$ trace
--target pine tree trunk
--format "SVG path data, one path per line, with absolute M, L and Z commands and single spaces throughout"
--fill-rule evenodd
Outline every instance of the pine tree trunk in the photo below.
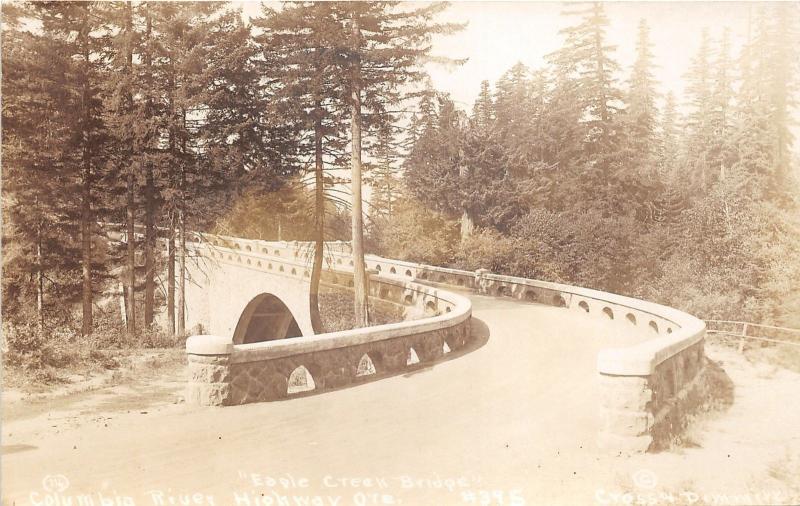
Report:
M 356 327 L 364 327 L 368 325 L 368 295 L 364 256 L 363 232 L 362 196 L 361 151 L 361 91 L 360 83 L 361 75 L 359 50 L 360 46 L 360 30 L 357 13 L 354 13 L 352 23 L 353 47 L 352 55 L 351 112 L 352 148 L 352 242 L 354 269 L 354 323 Z
M 144 314 L 144 326 L 148 329 L 152 326 L 154 314 L 154 297 L 155 285 L 154 281 L 155 269 L 154 260 L 155 232 L 154 228 L 155 214 L 155 187 L 152 162 L 148 160 L 146 164 L 146 179 L 144 191 L 145 197 L 145 234 L 144 253 L 145 275 Z M 145 41 L 149 41 L 152 29 L 152 21 L 147 3 L 145 1 L 146 31 Z M 152 77 L 152 56 L 149 51 L 145 53 L 145 63 L 147 68 L 148 76 Z M 147 120 L 152 114 L 152 100 L 148 96 L 147 103 Z M 151 150 L 154 140 L 150 139 L 146 148 Z
M 175 335 L 175 290 L 176 286 L 175 271 L 176 256 L 175 245 L 175 239 L 173 221 L 170 217 L 169 223 L 168 242 L 168 281 L 167 298 L 168 322 L 170 335 Z
M 319 102 L 316 103 L 314 133 L 315 139 L 315 201 L 314 230 L 315 242 L 314 257 L 311 277 L 309 303 L 312 328 L 315 334 L 323 333 L 319 304 L 319 289 L 323 264 L 324 248 L 324 216 L 325 212 L 323 166 L 321 111 Z
M 89 177 L 88 155 L 84 154 L 84 166 L 81 219 L 82 269 L 82 277 L 83 281 L 82 292 L 82 335 L 87 336 L 91 334 L 93 326 L 92 315 L 92 287 L 91 264 L 92 260 L 91 227 L 91 206 L 90 202 L 91 194 L 91 189 Z M 88 153 L 88 149 L 85 149 L 85 153 Z
M 145 278 L 144 313 L 144 326 L 149 329 L 153 323 L 154 316 L 155 270 L 154 252 L 155 248 L 155 198 L 154 177 L 152 163 L 147 161 L 146 165 L 145 202 L 145 232 L 144 255 Z
M 44 326 L 44 314 L 43 310 L 44 300 L 44 295 L 43 291 L 44 285 L 43 255 L 42 250 L 42 226 L 40 221 L 37 225 L 36 262 L 36 273 L 37 315 L 37 325 L 40 332 Z
M 136 246 L 135 231 L 135 180 L 133 172 L 129 172 L 127 180 L 127 220 L 126 224 L 127 234 L 127 267 L 128 265 L 127 295 L 126 299 L 127 305 L 126 310 L 127 332 L 131 335 L 136 334 L 136 302 L 135 298 L 136 284 L 136 261 L 135 250 Z
M 180 337 L 185 335 L 185 306 L 186 294 L 185 290 L 186 272 L 186 234 L 183 196 L 181 196 L 181 207 L 179 210 L 179 251 L 179 274 L 178 297 L 177 329 L 177 333 Z
M 469 209 L 464 209 L 460 222 L 461 227 L 460 232 L 461 240 L 463 241 L 467 239 L 472 235 L 474 228 L 474 222 L 468 210 Z M 469 174 L 466 166 L 463 165 L 459 167 L 459 176 L 462 178 L 467 178 Z
M 91 141 L 89 129 L 89 105 L 90 93 L 88 68 L 89 64 L 88 36 L 84 33 L 84 63 L 86 71 L 84 77 L 82 103 L 83 101 L 82 164 L 81 230 L 82 258 L 82 335 L 86 336 L 91 335 L 93 327 L 92 310 L 93 303 L 91 266 L 92 262 L 92 248 L 91 235 L 92 231 L 91 192 L 91 160 L 90 145 Z
M 127 179 L 126 227 L 127 231 L 127 260 L 128 272 L 126 306 L 126 329 L 129 335 L 136 335 L 136 301 L 135 297 L 136 275 L 136 260 L 135 253 L 136 249 L 135 230 L 135 194 L 136 190 L 135 177 L 132 169 L 129 165 Z M 127 72 L 130 77 L 133 73 L 132 48 L 132 3 L 128 0 L 126 7 L 125 29 L 128 40 L 126 44 L 126 56 Z M 129 92 L 126 96 L 126 105 L 130 108 L 132 104 L 132 97 Z M 132 154 L 132 146 L 129 154 Z
M 185 335 L 186 277 L 186 220 L 185 216 L 186 206 L 186 195 L 185 191 L 186 181 L 186 169 L 185 165 L 186 151 L 186 140 L 184 135 L 181 142 L 181 151 L 184 160 L 181 164 L 180 169 L 178 213 L 179 255 L 179 275 L 178 296 L 177 333 L 180 337 Z M 184 132 L 186 128 L 186 112 L 184 108 L 182 111 L 182 121 Z
M 169 215 L 169 230 L 167 238 L 168 242 L 167 305 L 169 334 L 174 336 L 176 328 L 175 323 L 175 292 L 176 288 L 175 269 L 176 257 L 175 246 L 174 205 L 171 205 Z M 174 60 L 170 55 L 168 70 L 168 92 L 169 142 L 170 164 L 174 167 L 176 159 L 176 126 L 177 120 L 174 95 L 176 85 Z M 176 180 L 173 168 L 170 172 L 169 178 L 172 189 L 176 189 Z M 174 199 L 170 202 L 174 204 Z

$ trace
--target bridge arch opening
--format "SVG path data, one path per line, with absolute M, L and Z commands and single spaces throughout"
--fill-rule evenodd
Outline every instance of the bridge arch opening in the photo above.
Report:
M 245 308 L 237 324 L 233 339 L 234 344 L 245 344 L 303 336 L 296 320 L 286 305 L 277 296 L 267 293 L 263 293 L 252 299 Z

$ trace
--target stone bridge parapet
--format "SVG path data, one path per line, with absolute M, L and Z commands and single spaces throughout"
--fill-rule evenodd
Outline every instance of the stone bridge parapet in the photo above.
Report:
M 365 258 L 366 268 L 377 274 L 370 286 L 371 299 L 415 308 L 427 318 L 368 328 L 268 342 L 238 345 L 216 336 L 194 336 L 187 341 L 191 376 L 190 397 L 203 404 L 232 404 L 277 399 L 314 390 L 337 388 L 374 375 L 397 373 L 417 364 L 434 361 L 446 352 L 464 346 L 469 335 L 471 307 L 469 300 L 455 293 L 417 283 L 451 286 L 489 295 L 554 306 L 584 318 L 591 318 L 599 325 L 623 327 L 641 337 L 639 344 L 601 350 L 596 361 L 602 389 L 599 414 L 604 422 L 599 437 L 600 446 L 615 452 L 634 453 L 657 448 L 684 429 L 688 413 L 704 394 L 705 357 L 704 353 L 705 323 L 684 312 L 647 301 L 569 285 L 494 274 L 486 270 L 469 271 L 431 266 L 369 255 Z M 306 265 L 312 248 L 309 243 L 273 243 L 216 236 L 204 238 L 223 250 L 211 254 L 223 262 L 243 262 L 247 255 L 262 255 L 267 262 Z M 327 270 L 322 281 L 352 287 L 352 260 L 349 243 L 327 243 Z
M 403 279 L 394 279 L 378 275 L 373 269 L 369 286 L 370 304 L 388 304 L 404 308 L 408 321 L 338 332 L 243 344 L 236 344 L 233 336 L 198 335 L 188 338 L 186 347 L 189 365 L 188 402 L 203 405 L 231 405 L 274 400 L 337 388 L 383 376 L 405 372 L 414 367 L 435 362 L 446 354 L 464 347 L 470 336 L 471 302 L 463 296 Z M 215 239 L 208 248 L 197 247 L 219 267 L 244 265 L 265 271 L 271 275 L 292 276 L 307 283 L 309 267 L 303 257 L 301 244 Z M 329 265 L 322 278 L 323 286 L 353 289 L 352 269 L 349 259 L 342 263 Z

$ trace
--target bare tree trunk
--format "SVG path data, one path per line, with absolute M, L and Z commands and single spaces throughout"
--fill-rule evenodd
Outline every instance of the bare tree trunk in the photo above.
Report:
M 184 160 L 181 164 L 180 169 L 178 221 L 179 247 L 179 285 L 178 287 L 179 293 L 177 323 L 177 334 L 181 336 L 185 336 L 185 316 L 186 294 L 186 218 L 185 214 L 186 208 L 186 196 L 185 192 L 186 180 L 186 168 L 185 164 L 186 156 L 186 139 L 183 135 L 181 143 L 181 152 Z M 182 108 L 182 119 L 184 132 L 186 128 L 186 111 Z
M 319 289 L 323 264 L 324 248 L 324 216 L 325 212 L 324 189 L 322 139 L 322 113 L 319 101 L 317 101 L 315 111 L 314 135 L 315 139 L 315 205 L 314 226 L 315 242 L 314 257 L 311 278 L 309 301 L 312 328 L 315 334 L 323 333 L 319 304 Z
M 147 161 L 145 192 L 145 236 L 144 251 L 145 285 L 144 324 L 147 329 L 153 324 L 154 315 L 155 271 L 155 263 L 154 258 L 156 237 L 155 224 L 155 198 L 154 177 L 152 163 Z
M 144 191 L 145 197 L 145 234 L 144 253 L 145 275 L 144 316 L 144 325 L 147 329 L 152 326 L 154 314 L 154 294 L 155 288 L 154 275 L 155 263 L 153 258 L 155 246 L 155 232 L 154 228 L 155 214 L 155 187 L 152 161 L 147 160 L 146 165 L 146 178 Z M 147 3 L 145 1 L 146 31 L 146 41 L 150 39 L 152 28 L 152 21 Z M 145 59 L 148 75 L 152 75 L 152 56 L 148 50 L 145 54 Z M 151 100 L 148 96 L 146 116 L 152 115 L 152 105 Z M 148 142 L 147 150 L 151 148 L 152 138 Z
M 91 269 L 92 255 L 91 232 L 91 206 L 90 208 L 91 188 L 89 178 L 88 158 L 85 159 L 82 199 L 81 224 L 82 262 L 82 277 L 83 281 L 82 292 L 82 335 L 87 336 L 91 334 L 93 326 L 92 316 L 92 306 L 93 302 L 92 293 L 92 278 Z
M 360 46 L 360 28 L 358 20 L 358 14 L 354 13 L 352 23 L 353 46 L 352 51 L 351 115 L 352 145 L 352 241 L 354 268 L 354 314 L 356 327 L 364 327 L 368 325 L 368 300 L 367 281 L 365 269 L 363 238 L 362 192 L 361 155 L 362 148 L 361 141 L 361 88 L 360 84 L 361 74 L 359 50 Z
M 175 245 L 175 225 L 174 221 L 175 213 L 174 196 L 170 201 L 169 218 L 168 222 L 169 230 L 167 238 L 168 242 L 167 305 L 169 335 L 175 335 L 175 292 L 176 288 L 175 269 L 176 258 Z M 176 178 L 174 172 L 174 166 L 177 159 L 176 152 L 176 124 L 178 119 L 175 108 L 175 92 L 176 84 L 174 60 L 170 54 L 169 63 L 168 87 L 169 143 L 170 162 L 171 168 L 169 176 L 170 185 L 174 191 L 180 183 L 179 178 L 176 185 Z
M 175 236 L 172 216 L 169 220 L 168 245 L 168 278 L 167 299 L 168 321 L 170 335 L 175 335 L 175 290 L 176 286 L 175 271 L 176 256 L 175 245 Z
M 464 208 L 460 222 L 460 236 L 462 241 L 466 240 L 472 235 L 474 228 L 474 222 L 468 210 Z M 465 165 L 461 165 L 459 168 L 459 177 L 462 179 L 469 177 L 469 168 Z
M 36 252 L 37 258 L 36 270 L 37 277 L 36 282 L 37 304 L 37 324 L 40 331 L 44 328 L 44 313 L 43 313 L 44 297 L 43 289 L 44 285 L 43 255 L 42 250 L 42 225 L 40 221 L 37 225 L 37 248 Z
M 82 261 L 82 276 L 83 280 L 82 293 L 82 335 L 86 336 L 91 335 L 93 328 L 93 306 L 92 269 L 92 244 L 91 240 L 92 228 L 91 193 L 91 163 L 89 121 L 89 74 L 88 70 L 89 64 L 88 33 L 84 33 L 83 47 L 84 64 L 86 71 L 84 77 L 82 103 L 83 110 L 82 141 L 83 146 L 82 157 L 83 168 L 82 175 L 81 227 Z
M 126 310 L 127 332 L 131 335 L 136 334 L 136 302 L 135 298 L 136 284 L 136 262 L 135 251 L 136 247 L 135 230 L 135 180 L 133 172 L 129 172 L 127 180 L 127 221 L 126 225 L 127 233 L 127 260 L 128 272 L 126 306 Z
M 135 230 L 135 194 L 136 190 L 135 177 L 132 167 L 128 165 L 127 186 L 126 219 L 127 241 L 127 262 L 128 272 L 126 306 L 126 329 L 129 335 L 136 335 L 136 302 L 135 298 L 136 274 L 136 260 L 135 253 L 136 249 Z M 126 59 L 127 71 L 130 77 L 133 71 L 132 26 L 132 4 L 129 0 L 126 4 L 126 11 L 125 28 L 128 39 L 126 45 Z M 126 106 L 132 107 L 132 97 L 129 92 L 126 96 Z
M 185 335 L 185 306 L 186 294 L 185 290 L 186 274 L 186 242 L 185 219 L 183 201 L 183 195 L 181 195 L 181 207 L 179 211 L 179 225 L 179 278 L 178 295 L 177 333 L 180 337 Z

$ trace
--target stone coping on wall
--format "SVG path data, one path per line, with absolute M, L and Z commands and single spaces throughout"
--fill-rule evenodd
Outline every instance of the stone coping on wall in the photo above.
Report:
M 566 293 L 610 305 L 634 310 L 672 323 L 677 331 L 668 335 L 652 338 L 635 345 L 619 348 L 608 348 L 600 351 L 597 358 L 597 369 L 600 374 L 627 376 L 645 376 L 653 373 L 657 365 L 703 339 L 705 334 L 705 322 L 680 310 L 652 302 L 602 291 L 551 282 L 497 274 L 482 269 L 476 272 L 431 266 L 403 261 L 399 261 L 368 255 L 367 262 L 413 268 L 417 270 L 444 273 L 457 276 L 476 277 L 501 282 L 512 285 L 523 285 L 560 293 Z
M 680 310 L 652 302 L 597 290 L 550 282 L 486 273 L 484 278 L 540 288 L 571 294 L 612 305 L 636 310 L 673 323 L 677 330 L 671 334 L 650 339 L 636 345 L 620 348 L 610 348 L 599 351 L 597 361 L 597 370 L 602 374 L 629 376 L 645 376 L 651 374 L 658 364 L 702 340 L 705 334 L 705 322 Z
M 280 340 L 234 345 L 231 338 L 207 335 L 193 336 L 187 339 L 186 347 L 187 353 L 198 355 L 210 355 L 231 354 L 231 363 L 240 363 L 265 360 L 359 345 L 452 327 L 468 319 L 471 313 L 471 308 L 468 298 L 455 303 L 456 309 L 446 314 L 422 319 L 309 336 Z

